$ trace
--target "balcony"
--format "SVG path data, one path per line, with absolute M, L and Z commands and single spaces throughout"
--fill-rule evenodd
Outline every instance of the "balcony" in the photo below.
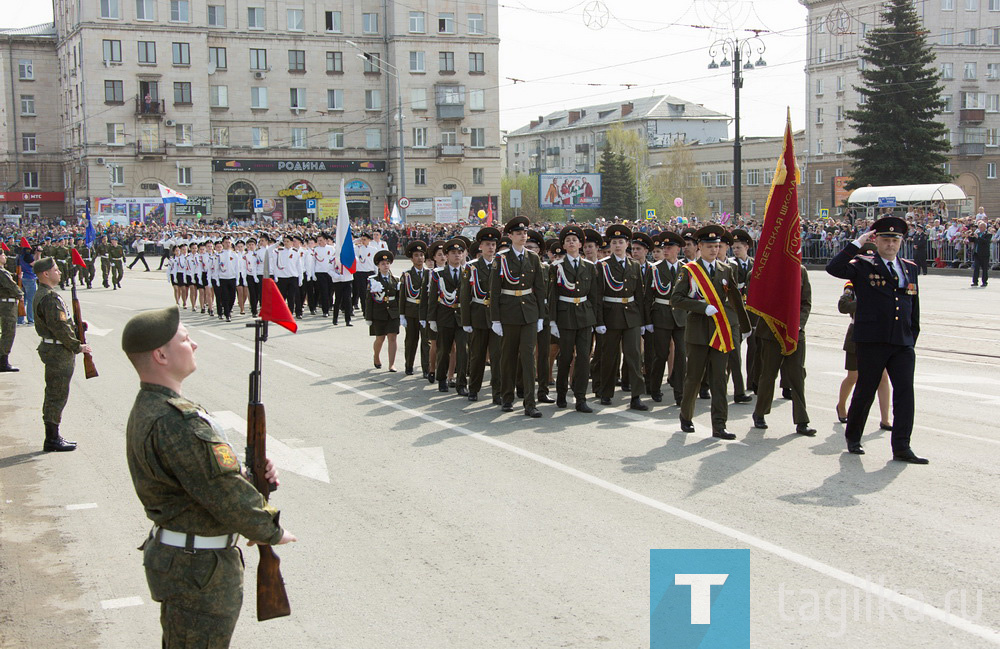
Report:
M 985 117 L 985 109 L 960 109 L 960 122 L 967 123 L 980 123 L 984 121 Z
M 152 101 L 147 104 L 142 96 L 136 95 L 135 100 L 135 115 L 146 118 L 161 119 L 165 111 L 165 100 Z
M 167 152 L 167 141 L 155 140 L 157 141 L 140 141 L 136 142 L 136 156 L 140 159 L 161 159 L 165 157 Z
M 985 143 L 962 143 L 958 145 L 959 147 L 959 156 L 964 157 L 976 157 L 983 156 L 985 152 Z
M 582 144 L 575 144 L 575 152 L 584 154 L 589 153 L 590 147 L 590 143 L 586 143 Z
M 460 162 L 463 160 L 465 153 L 465 147 L 461 144 L 442 144 L 438 146 L 437 157 L 439 161 L 446 162 Z
M 436 106 L 438 120 L 460 120 L 464 119 L 464 105 L 446 104 Z
M 549 156 L 559 156 L 560 154 L 560 147 L 556 146 L 557 147 L 549 147 L 545 153 Z

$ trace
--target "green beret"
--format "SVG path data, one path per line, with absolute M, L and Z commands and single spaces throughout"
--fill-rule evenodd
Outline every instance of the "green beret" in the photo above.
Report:
M 126 323 L 122 335 L 122 350 L 128 354 L 152 351 L 168 343 L 177 333 L 180 321 L 178 306 L 168 308 L 144 312 L 134 316 Z
M 32 268 L 36 274 L 45 272 L 51 269 L 55 266 L 55 260 L 51 257 L 43 257 L 33 263 Z

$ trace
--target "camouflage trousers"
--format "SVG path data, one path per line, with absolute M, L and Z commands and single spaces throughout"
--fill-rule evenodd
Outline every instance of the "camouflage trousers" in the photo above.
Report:
M 17 302 L 0 302 L 0 356 L 5 356 L 9 355 L 12 348 L 15 336 L 17 313 Z
M 181 548 L 164 545 L 148 538 L 143 547 L 145 572 L 152 599 L 161 604 L 162 648 L 167 649 L 227 649 L 241 610 L 243 595 L 243 559 L 240 549 L 235 547 L 223 550 L 199 550 L 188 552 Z
M 71 379 L 75 369 L 75 355 L 61 344 L 55 344 L 41 343 L 38 348 L 38 354 L 45 367 L 45 385 L 42 415 L 43 422 L 57 425 L 61 423 L 61 416 L 68 399 Z
M 103 283 L 107 284 L 111 266 L 108 258 L 100 257 L 100 265 Z
M 124 272 L 124 261 L 121 259 L 111 259 L 111 272 L 112 282 L 115 283 L 120 284 L 122 280 Z

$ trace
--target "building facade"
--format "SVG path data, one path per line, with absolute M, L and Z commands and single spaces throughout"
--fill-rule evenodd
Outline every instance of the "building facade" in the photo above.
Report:
M 98 213 L 112 212 L 132 218 L 159 211 L 157 183 L 176 188 L 192 199 L 177 215 L 229 220 L 254 217 L 254 199 L 262 199 L 263 215 L 277 220 L 336 217 L 340 181 L 345 180 L 348 207 L 353 218 L 381 220 L 385 206 L 404 196 L 410 200 L 408 219 L 425 221 L 460 218 L 499 192 L 501 170 L 499 122 L 497 2 L 417 1 L 403 5 L 390 0 L 339 2 L 252 0 L 210 0 L 206 4 L 182 0 L 56 0 L 53 87 L 44 99 L 59 111 L 58 140 L 51 146 L 62 156 L 66 213 L 72 214 L 88 201 Z M 318 199 L 318 212 L 306 212 L 307 199 Z
M 977 205 L 992 206 L 1000 205 L 1000 183 L 997 179 L 997 166 L 1000 161 L 998 133 L 1000 126 L 1000 0 L 913 0 L 941 72 L 946 107 L 940 118 L 947 127 L 951 148 L 946 168 L 969 197 L 973 214 Z M 862 100 L 854 86 L 860 85 L 860 48 L 870 30 L 880 25 L 882 4 L 866 0 L 799 0 L 808 10 L 808 57 L 806 69 L 806 139 L 803 168 L 808 170 L 803 189 L 808 198 L 808 215 L 817 215 L 825 208 L 839 213 L 844 180 L 850 176 L 849 139 L 856 134 L 844 116 Z

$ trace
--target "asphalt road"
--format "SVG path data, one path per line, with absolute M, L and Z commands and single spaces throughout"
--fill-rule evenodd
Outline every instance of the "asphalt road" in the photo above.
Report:
M 1000 288 L 970 289 L 966 278 L 933 276 L 921 278 L 922 333 L 918 347 L 914 450 L 932 461 L 928 467 L 895 463 L 874 408 L 863 458 L 847 455 L 833 408 L 843 369 L 842 340 L 848 321 L 835 310 L 842 282 L 813 271 L 813 313 L 808 325 L 807 395 L 815 439 L 794 435 L 789 401 L 777 400 L 767 432 L 751 429 L 752 405 L 729 406 L 734 443 L 712 440 L 706 401 L 699 401 L 694 435 L 680 433 L 676 408 L 660 405 L 648 413 L 629 412 L 624 397 L 588 416 L 543 405 L 543 420 L 502 413 L 488 399 L 472 404 L 415 378 L 372 368 L 370 340 L 363 322 L 349 329 L 306 316 L 296 336 L 276 328 L 266 347 L 263 389 L 270 435 L 269 449 L 282 470 L 282 487 L 272 498 L 299 543 L 278 548 L 294 614 L 261 624 L 254 619 L 255 549 L 244 549 L 248 568 L 245 607 L 232 644 L 245 648 L 435 648 L 648 647 L 650 548 L 750 548 L 752 642 L 755 647 L 975 648 L 1000 645 L 1000 569 L 997 562 L 1000 359 Z M 32 328 L 18 328 L 12 360 L 22 371 L 0 377 L 0 647 L 130 648 L 159 645 L 158 610 L 146 587 L 138 546 L 150 528 L 132 488 L 124 456 L 124 429 L 138 381 L 119 347 L 122 325 L 133 312 L 172 304 L 170 289 L 161 273 L 127 272 L 122 291 L 98 289 L 80 292 L 101 377 L 87 381 L 78 362 L 62 434 L 81 443 L 76 453 L 41 454 L 41 369 Z M 198 371 L 185 382 L 185 393 L 237 430 L 242 424 L 253 345 L 248 315 L 229 324 L 187 311 L 182 317 L 198 344 Z M 243 429 L 230 433 L 241 450 Z

